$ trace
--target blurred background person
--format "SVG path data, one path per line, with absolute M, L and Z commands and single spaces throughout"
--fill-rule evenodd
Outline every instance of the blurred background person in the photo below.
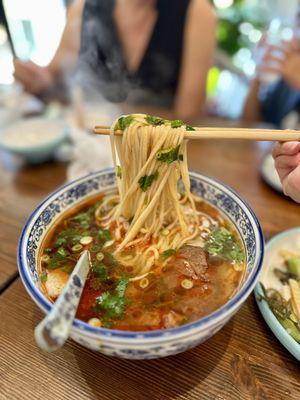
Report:
M 157 113 L 162 114 L 164 109 L 170 109 L 175 116 L 188 119 L 203 112 L 206 96 L 206 85 L 208 70 L 212 66 L 215 47 L 216 25 L 216 16 L 207 0 L 126 0 L 106 1 L 86 0 L 83 20 L 81 56 L 81 66 L 90 82 L 90 86 L 98 87 L 100 92 L 112 101 L 121 102 L 125 101 L 157 107 Z
M 65 28 L 58 48 L 51 62 L 45 67 L 40 66 L 30 60 L 24 61 L 18 59 L 14 59 L 14 66 L 15 70 L 14 75 L 15 79 L 21 83 L 26 91 L 32 94 L 40 97 L 45 100 L 49 100 L 57 98 L 64 102 L 68 102 L 68 88 L 65 83 L 65 78 L 70 71 L 75 67 L 78 58 L 78 54 L 80 46 L 80 31 L 81 27 L 82 11 L 84 4 L 84 0 L 73 0 L 67 9 L 66 22 Z
M 248 97 L 245 104 L 243 116 L 245 120 L 250 122 L 257 121 L 264 121 L 280 127 L 285 117 L 295 110 L 298 113 L 300 105 L 300 49 L 298 40 L 291 41 L 275 45 L 264 43 L 260 44 L 266 50 L 262 62 L 257 68 L 257 74 L 251 84 Z M 265 84 L 263 79 L 266 74 L 273 74 L 279 78 L 276 82 L 265 88 L 265 91 L 261 90 Z

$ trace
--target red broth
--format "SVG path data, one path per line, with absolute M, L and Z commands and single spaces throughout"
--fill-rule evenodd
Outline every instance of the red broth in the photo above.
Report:
M 94 215 L 95 208 L 103 196 L 82 203 L 60 219 L 45 239 L 40 256 L 40 277 L 42 290 L 53 302 L 62 290 L 83 250 L 88 249 L 91 255 L 92 267 L 85 285 L 77 313 L 77 318 L 87 322 L 96 317 L 99 325 L 113 329 L 143 331 L 176 327 L 199 319 L 224 305 L 235 293 L 243 277 L 245 266 L 244 260 L 238 263 L 211 254 L 205 249 L 192 246 L 185 246 L 171 255 L 165 266 L 162 261 L 157 262 L 147 277 L 132 282 L 132 268 L 118 264 L 112 255 L 115 247 L 112 245 L 104 249 L 103 245 L 110 239 L 110 232 L 101 230 L 96 222 Z M 218 220 L 222 229 L 226 229 L 227 238 L 234 241 L 236 246 L 244 253 L 241 242 L 232 226 L 220 216 L 219 212 L 205 202 L 197 203 L 197 209 Z

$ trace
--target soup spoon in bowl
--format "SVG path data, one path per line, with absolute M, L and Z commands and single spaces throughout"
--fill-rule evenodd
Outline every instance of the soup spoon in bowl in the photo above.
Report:
M 56 301 L 53 305 L 51 310 L 35 329 L 34 334 L 37 345 L 44 351 L 51 352 L 56 350 L 62 347 L 68 338 L 79 303 L 82 292 L 90 267 L 90 260 L 89 253 L 87 250 L 82 253 L 63 291 Z

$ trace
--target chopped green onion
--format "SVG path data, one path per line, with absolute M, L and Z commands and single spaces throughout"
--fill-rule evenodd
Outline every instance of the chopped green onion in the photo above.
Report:
M 185 279 L 181 281 L 181 285 L 183 288 L 188 290 L 192 288 L 194 284 L 192 283 L 194 282 L 188 279 Z
M 82 250 L 83 248 L 84 247 L 80 244 L 74 244 L 76 245 L 72 246 L 72 251 L 74 252 L 78 252 Z
M 47 279 L 47 273 L 48 272 L 44 271 L 39 275 L 39 279 L 41 283 L 44 283 Z
M 96 254 L 96 258 L 98 261 L 102 261 L 104 258 L 104 254 L 101 252 L 100 252 Z
M 148 287 L 149 283 L 149 280 L 145 277 L 146 278 L 142 278 L 139 283 L 139 285 L 142 289 L 146 289 L 144 288 Z
M 165 259 L 166 259 L 172 256 L 176 253 L 176 250 L 174 249 L 168 249 L 164 251 L 161 255 L 162 258 Z
M 103 245 L 102 243 L 100 244 L 93 244 L 89 247 L 89 251 L 93 253 L 97 253 L 98 252 L 102 249 Z
M 92 243 L 93 239 L 91 236 L 85 236 L 80 239 L 80 243 L 83 245 L 90 245 L 88 244 Z

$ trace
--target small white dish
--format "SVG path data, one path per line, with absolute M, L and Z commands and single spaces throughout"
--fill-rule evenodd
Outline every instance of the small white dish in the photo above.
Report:
M 61 120 L 55 119 L 40 118 L 30 118 L 18 121 L 2 129 L 0 136 L 0 148 L 8 152 L 22 157 L 27 161 L 33 163 L 38 163 L 46 161 L 52 158 L 55 152 L 67 138 L 68 134 L 68 126 Z
M 295 228 L 281 233 L 273 237 L 265 246 L 265 255 L 261 274 L 260 281 L 256 286 L 254 291 L 257 304 L 266 322 L 274 334 L 282 344 L 296 359 L 300 361 L 300 344 L 293 339 L 279 322 L 266 302 L 261 298 L 264 295 L 261 283 L 267 288 L 279 289 L 280 284 L 272 272 L 276 264 L 276 258 L 278 258 L 278 252 L 282 249 L 300 252 L 300 228 Z
M 268 153 L 264 158 L 261 165 L 260 172 L 261 170 L 261 175 L 265 182 L 275 190 L 280 193 L 283 193 L 282 185 L 281 183 L 275 167 L 275 163 L 272 154 Z

